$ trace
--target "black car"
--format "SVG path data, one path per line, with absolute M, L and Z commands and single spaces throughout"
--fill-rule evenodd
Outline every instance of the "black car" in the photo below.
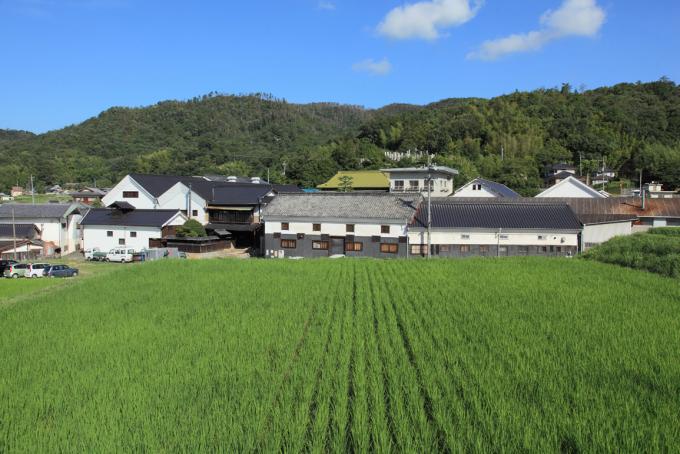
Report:
M 17 264 L 18 262 L 14 260 L 0 260 L 0 276 L 4 273 L 5 269 L 9 267 L 10 265 Z
M 45 269 L 43 274 L 45 277 L 49 277 L 53 278 L 58 277 L 74 277 L 78 275 L 78 269 L 72 268 L 66 265 L 51 265 L 46 268 Z

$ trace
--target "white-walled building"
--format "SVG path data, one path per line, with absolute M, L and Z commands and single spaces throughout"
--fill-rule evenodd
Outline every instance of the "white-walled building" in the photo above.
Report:
M 431 212 L 432 222 L 429 240 L 433 256 L 453 257 L 531 255 L 560 256 L 575 255 L 579 249 L 579 235 L 581 231 L 581 224 L 569 206 L 565 203 L 548 204 L 513 202 L 497 202 L 492 199 L 462 199 L 450 198 L 436 200 L 431 203 Z M 409 228 L 409 253 L 413 256 L 427 256 L 428 235 L 427 228 L 427 204 L 422 202 Z
M 138 251 L 150 248 L 150 240 L 174 235 L 176 227 L 183 225 L 188 218 L 178 210 L 148 209 L 137 209 L 125 203 L 116 203 L 111 208 L 91 209 L 81 221 L 84 249 L 97 248 L 102 251 L 108 251 L 121 245 Z
M 0 205 L 0 224 L 10 224 L 14 222 L 18 224 L 34 224 L 40 232 L 40 239 L 43 243 L 44 247 L 43 255 L 48 256 L 56 254 L 69 254 L 77 251 L 80 243 L 80 236 L 78 228 L 79 223 L 82 218 L 82 214 L 88 208 L 76 203 L 64 204 L 49 203 L 45 204 L 11 204 Z
M 572 176 L 568 177 L 538 194 L 534 197 L 541 198 L 606 198 L 607 196 L 599 191 L 589 186 Z
M 326 257 L 334 255 L 377 257 L 405 257 L 407 253 L 407 226 L 422 198 L 421 194 L 365 193 L 354 192 L 344 193 L 321 193 L 280 194 L 263 210 L 263 218 L 265 226 L 264 247 L 266 257 Z
M 520 197 L 520 195 L 505 185 L 503 184 L 480 178 L 475 178 L 456 190 L 452 197 L 485 198 L 515 198 Z
M 434 197 L 445 197 L 450 195 L 454 192 L 453 179 L 458 174 L 458 170 L 443 166 L 432 166 L 431 170 L 426 167 L 394 168 L 388 169 L 382 169 L 381 171 L 387 173 L 389 177 L 390 192 L 395 192 L 399 193 L 408 192 L 418 192 L 424 195 L 428 194 L 427 181 L 431 174 L 431 195 Z

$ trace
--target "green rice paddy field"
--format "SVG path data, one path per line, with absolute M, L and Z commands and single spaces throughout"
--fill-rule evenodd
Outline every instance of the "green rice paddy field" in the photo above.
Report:
M 676 451 L 680 445 L 680 282 L 675 279 L 583 260 L 528 258 L 412 261 L 334 260 L 300 261 L 252 260 L 170 261 L 125 266 L 21 298 L 4 295 L 0 284 L 0 333 L 0 452 L 222 451 L 357 452 L 397 450 L 415 452 L 451 451 L 613 452 Z

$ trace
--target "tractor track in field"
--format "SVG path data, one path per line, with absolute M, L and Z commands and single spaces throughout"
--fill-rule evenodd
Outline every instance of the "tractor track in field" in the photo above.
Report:
M 393 403 L 389 391 L 389 381 L 386 364 L 384 347 L 380 341 L 379 328 L 378 330 L 379 323 L 376 310 L 377 299 L 375 295 L 375 286 L 369 285 L 371 296 L 371 303 L 373 319 L 373 333 L 376 340 L 376 348 L 380 359 L 381 375 L 383 386 L 383 397 L 385 408 L 385 415 L 391 443 L 394 448 L 399 446 L 396 434 L 394 419 L 392 412 Z M 371 280 L 369 274 L 369 282 L 373 283 Z
M 354 453 L 354 446 L 352 442 L 352 438 L 351 431 L 353 422 L 354 404 L 355 395 L 354 386 L 355 352 L 355 342 L 353 338 L 350 354 L 348 377 L 348 402 L 347 421 L 345 435 L 345 451 L 348 452 Z M 356 262 L 354 262 L 352 270 L 352 318 L 353 332 L 356 332 L 357 316 L 357 305 L 356 268 Z
M 440 452 L 450 453 L 450 449 L 446 442 L 446 436 L 436 419 L 434 412 L 434 407 L 432 399 L 425 385 L 421 370 L 418 365 L 415 353 L 404 324 L 403 319 L 397 308 L 395 301 L 395 296 L 389 285 L 385 285 L 389 298 L 389 302 L 395 316 L 398 331 L 409 362 L 416 375 L 416 379 L 420 396 L 423 401 L 423 409 L 430 427 L 434 429 L 439 453 Z M 384 269 L 381 269 L 378 273 L 382 282 L 387 283 L 383 274 Z
M 321 358 L 321 363 L 316 373 L 314 388 L 310 402 L 309 411 L 308 422 L 305 434 L 305 442 L 308 446 L 311 442 L 313 427 L 318 408 L 318 395 L 323 373 L 327 362 L 329 347 L 333 334 L 334 326 L 336 318 L 337 308 L 337 302 L 331 300 L 330 302 L 333 306 L 331 313 L 331 318 L 325 338 L 324 346 Z

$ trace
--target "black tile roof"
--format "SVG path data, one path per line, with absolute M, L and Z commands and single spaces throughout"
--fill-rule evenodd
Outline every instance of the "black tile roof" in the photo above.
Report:
M 246 206 L 257 205 L 263 202 L 263 198 L 272 191 L 272 187 L 267 184 L 245 184 L 231 183 L 227 186 L 222 186 L 213 188 L 209 203 L 212 205 Z
M 179 210 L 143 209 L 138 209 L 131 211 L 123 211 L 115 209 L 91 209 L 85 217 L 81 220 L 81 225 L 120 226 L 151 227 L 161 227 L 175 216 Z
M 14 228 L 16 233 L 16 238 L 34 238 L 37 233 L 37 227 L 33 224 L 15 224 Z M 12 224 L 0 224 L 0 238 L 13 238 L 13 228 Z
M 53 219 L 62 218 L 72 213 L 79 213 L 78 209 L 83 206 L 76 203 L 70 203 L 62 204 L 56 203 L 34 204 L 6 203 L 0 206 L 0 218 L 7 219 L 11 219 L 13 210 L 15 219 L 22 218 L 34 218 Z
M 432 226 L 436 228 L 502 229 L 580 230 L 581 225 L 577 217 L 566 203 L 545 204 L 525 203 L 500 203 L 485 201 L 452 201 L 433 201 L 431 205 L 432 217 Z M 425 228 L 427 224 L 427 204 L 424 200 L 416 214 L 412 226 Z

